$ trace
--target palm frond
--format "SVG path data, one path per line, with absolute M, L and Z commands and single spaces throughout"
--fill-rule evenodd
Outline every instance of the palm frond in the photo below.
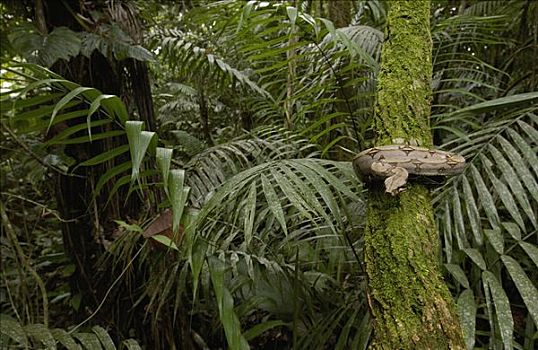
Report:
M 109 332 L 100 326 L 93 326 L 90 332 L 80 332 L 72 333 L 60 328 L 50 329 L 42 324 L 31 324 L 23 325 L 10 317 L 2 314 L 0 317 L 0 331 L 2 335 L 0 339 L 0 343 L 3 347 L 10 348 L 14 347 L 33 348 L 46 348 L 55 349 L 57 344 L 69 349 L 79 349 L 82 347 L 88 349 L 116 349 L 116 346 Z M 133 339 L 122 340 L 121 345 L 130 350 L 135 350 L 140 349 L 139 343 Z
M 154 40 L 159 43 L 162 55 L 170 64 L 172 68 L 179 69 L 179 74 L 189 77 L 198 72 L 204 72 L 203 80 L 207 82 L 211 81 L 221 88 L 227 88 L 230 81 L 239 85 L 247 88 L 265 97 L 271 96 L 260 86 L 250 79 L 248 74 L 235 68 L 226 62 L 224 58 L 212 53 L 210 48 L 206 48 L 199 46 L 194 42 L 188 40 L 185 34 L 177 30 L 164 30 L 154 34 Z
M 197 207 L 204 202 L 206 197 L 226 180 L 240 172 L 272 160 L 283 159 L 291 159 L 299 157 L 315 157 L 318 153 L 314 144 L 310 144 L 299 136 L 282 128 L 266 127 L 254 131 L 249 135 L 234 141 L 209 148 L 195 156 L 186 164 L 185 168 L 189 174 L 187 181 L 193 192 L 191 198 Z
M 536 214 L 538 206 L 538 156 L 538 125 L 537 110 L 531 101 L 536 101 L 538 94 L 531 93 L 524 95 L 485 102 L 461 110 L 461 115 L 455 112 L 453 121 L 470 120 L 487 111 L 497 110 L 495 118 L 489 113 L 491 120 L 479 130 L 469 134 L 464 138 L 456 138 L 445 146 L 467 157 L 468 165 L 464 173 L 451 179 L 437 194 L 434 201 L 436 209 L 437 224 L 443 240 L 445 260 L 449 271 L 458 283 L 457 290 L 464 288 L 458 303 L 468 344 L 474 344 L 476 334 L 487 331 L 469 315 L 478 315 L 489 320 L 489 337 L 503 342 L 505 347 L 515 346 L 513 338 L 514 324 L 512 315 L 516 303 L 520 303 L 507 293 L 508 288 L 516 288 L 529 313 L 526 323 L 538 319 L 538 310 L 534 310 L 532 299 L 538 297 L 538 290 L 530 281 L 536 279 L 535 266 L 528 265 L 535 253 L 530 248 L 538 230 Z M 468 281 L 456 266 L 470 263 L 472 274 L 480 277 Z M 480 308 L 482 298 L 486 298 L 486 304 Z M 510 280 L 505 277 L 507 272 L 510 276 Z

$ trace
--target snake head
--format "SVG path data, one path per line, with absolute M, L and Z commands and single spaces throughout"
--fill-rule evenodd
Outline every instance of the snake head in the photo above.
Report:
M 384 183 L 386 192 L 391 194 L 394 196 L 398 194 L 404 190 L 403 187 L 407 182 L 408 176 L 409 175 L 407 170 L 401 167 L 395 166 L 381 161 L 377 161 L 372 163 L 371 168 L 374 174 L 379 176 L 386 177 Z

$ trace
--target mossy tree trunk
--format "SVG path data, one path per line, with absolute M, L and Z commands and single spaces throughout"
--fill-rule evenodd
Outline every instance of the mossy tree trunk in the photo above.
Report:
M 374 320 L 374 338 L 370 349 L 464 349 L 464 344 L 462 332 L 457 318 L 453 301 L 440 272 L 440 248 L 434 221 L 431 200 L 427 189 L 418 184 L 409 184 L 404 192 L 394 197 L 384 192 L 384 188 L 371 187 L 369 194 L 369 203 L 365 236 L 365 258 L 368 281 L 368 293 L 371 310 Z M 375 117 L 376 145 L 392 144 L 394 139 L 415 140 L 421 145 L 431 146 L 432 140 L 429 124 L 432 67 L 431 58 L 432 43 L 430 33 L 430 0 L 391 1 L 386 40 L 383 48 L 381 69 L 378 78 L 378 93 Z

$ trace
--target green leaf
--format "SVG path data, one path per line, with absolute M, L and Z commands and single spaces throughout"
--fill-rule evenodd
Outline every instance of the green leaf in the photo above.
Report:
M 485 261 L 481 254 L 477 249 L 471 248 L 466 248 L 462 250 L 471 258 L 471 259 L 475 264 L 483 270 L 487 269 Z
M 498 110 L 501 108 L 511 108 L 522 105 L 534 103 L 538 101 L 538 92 L 529 92 L 531 93 L 526 93 L 503 97 L 488 101 L 483 102 L 464 108 L 458 110 L 450 114 L 450 116 L 459 115 L 475 115 L 494 110 Z
M 274 169 L 270 169 L 271 174 L 276 183 L 278 184 L 281 189 L 283 193 L 285 193 L 291 204 L 295 207 L 301 212 L 302 216 L 311 220 L 312 216 L 307 209 L 308 205 L 305 200 L 301 197 L 295 189 L 295 186 L 291 184 L 285 176 Z
M 92 326 L 92 331 L 96 334 L 102 345 L 104 350 L 116 350 L 116 347 L 110 336 L 107 331 L 103 328 L 99 326 L 94 326 L 93 328 Z
M 129 224 L 121 220 L 115 220 L 113 221 L 119 225 L 119 227 L 120 227 L 124 228 L 127 232 L 132 232 L 143 233 L 144 231 L 139 225 L 135 224 Z
M 327 181 L 329 183 L 338 191 L 353 201 L 361 201 L 361 198 L 354 192 L 352 187 L 345 183 L 334 175 L 329 172 L 323 165 L 329 165 L 332 163 L 319 162 L 315 160 L 306 159 L 300 163 L 303 164 L 312 170 Z M 352 171 L 352 165 L 348 163 L 345 164 L 351 173 Z M 356 177 L 354 175 L 352 179 L 356 181 Z
M 105 110 L 110 118 L 116 117 L 123 125 L 127 121 L 128 117 L 127 111 L 125 105 L 118 96 L 102 94 L 95 98 L 92 102 L 89 108 L 87 116 L 88 122 L 93 114 L 101 107 Z
M 471 163 L 470 167 L 473 178 L 475 183 L 480 201 L 489 220 L 490 224 L 493 228 L 497 228 L 500 222 L 495 203 L 489 190 L 486 186 L 478 169 Z
M 465 288 L 470 288 L 469 283 L 465 274 L 465 273 L 459 265 L 451 264 L 444 264 L 447 269 L 461 285 Z
M 365 313 L 357 330 L 357 332 L 350 348 L 358 350 L 366 350 L 371 339 L 371 335 L 373 331 L 372 321 L 369 313 Z
M 324 202 L 330 210 L 338 224 L 342 224 L 342 220 L 340 214 L 340 208 L 336 201 L 332 191 L 331 187 L 327 186 L 325 182 L 321 176 L 310 168 L 299 162 L 290 162 L 292 166 L 305 176 L 306 179 L 313 185 L 316 190 L 321 196 Z M 361 202 L 359 200 L 355 202 Z M 324 169 L 320 166 L 319 168 Z
M 119 175 L 124 172 L 125 172 L 132 167 L 132 163 L 129 161 L 118 165 L 110 169 L 104 174 L 100 177 L 93 191 L 93 196 L 96 197 L 99 195 L 104 185 L 118 175 Z
M 483 278 L 490 290 L 494 303 L 501 336 L 505 347 L 505 349 L 512 349 L 512 345 L 513 329 L 514 325 L 510 307 L 510 304 L 505 292 L 495 276 L 490 271 L 483 271 Z
M 46 143 L 49 145 L 60 144 L 66 145 L 71 144 L 78 144 L 90 142 L 108 138 L 111 138 L 125 134 L 124 130 L 113 130 L 111 131 L 103 132 L 96 135 L 90 140 L 89 136 L 84 136 L 66 139 L 61 139 L 54 141 L 50 140 Z
M 15 99 L 18 99 L 26 95 L 29 91 L 36 90 L 40 87 L 44 85 L 51 85 L 54 83 L 70 83 L 70 82 L 64 79 L 54 78 L 46 78 L 48 79 L 44 79 L 36 81 L 27 85 L 24 89 L 19 92 Z M 78 84 L 72 83 L 76 86 L 80 86 Z
M 537 130 L 532 126 L 520 119 L 517 122 L 519 126 L 523 129 L 535 144 L 538 144 L 538 130 Z M 533 120 L 536 121 L 538 120 L 537 116 L 534 114 L 529 114 L 530 116 L 534 116 Z
M 500 260 L 502 260 L 517 288 L 527 308 L 535 323 L 538 324 L 538 291 L 529 278 L 525 272 L 521 267 L 518 262 L 511 257 L 506 255 L 502 255 Z
M 285 8 L 287 9 L 286 10 L 289 20 L 290 18 L 290 23 L 292 27 L 295 25 L 297 19 L 298 13 L 297 8 L 289 6 Z
M 458 299 L 457 303 L 459 318 L 463 333 L 467 349 L 473 349 L 475 342 L 476 318 L 476 314 L 477 308 L 472 290 L 467 289 L 461 293 Z
M 534 171 L 534 172 L 538 177 L 538 158 L 536 149 L 531 146 L 530 143 L 522 138 L 519 133 L 512 129 L 507 130 L 511 137 L 515 146 L 516 144 L 520 151 L 520 153 Z
M 253 181 L 250 186 L 248 195 L 246 199 L 245 209 L 244 228 L 245 242 L 247 247 L 249 246 L 253 236 L 253 231 L 254 223 L 256 215 L 256 200 L 257 196 L 256 183 L 257 182 Z
M 167 196 L 169 196 L 168 185 L 168 181 L 171 162 L 173 151 L 173 149 L 164 148 L 160 147 L 157 147 L 156 152 L 156 159 L 157 165 L 161 173 L 163 179 L 164 189 Z
M 57 340 L 64 346 L 69 350 L 80 350 L 81 348 L 79 344 L 77 344 L 70 334 L 66 331 L 62 329 L 53 329 L 52 328 L 51 333 L 54 337 Z
M 513 165 L 515 170 L 518 174 L 520 179 L 524 183 L 528 190 L 528 193 L 538 202 L 538 185 L 528 166 L 527 166 L 520 153 L 513 145 L 513 144 L 501 136 L 498 136 L 497 138 L 502 148 L 501 148 L 507 156 L 507 157 Z
M 329 32 L 333 37 L 336 37 L 336 30 L 333 23 L 329 20 L 324 18 L 320 18 L 321 21 L 325 26 Z
M 502 224 L 503 226 L 512 237 L 516 240 L 521 240 L 521 232 L 519 226 L 513 223 L 509 222 L 503 222 Z
M 125 125 L 128 140 L 130 148 L 132 163 L 132 175 L 131 180 L 134 184 L 134 180 L 138 180 L 139 176 L 140 167 L 152 138 L 154 137 L 155 133 L 153 132 L 142 131 L 143 122 L 139 121 L 127 121 Z
M 452 192 L 453 194 L 453 199 L 452 203 L 454 219 L 455 223 L 455 234 L 457 242 L 458 248 L 462 249 L 468 245 L 465 234 L 465 225 L 463 219 L 462 207 L 459 195 L 459 191 L 454 183 Z
M 320 38 L 319 37 L 320 28 L 315 19 L 310 15 L 306 13 L 302 12 L 300 13 L 299 14 L 300 19 L 301 18 L 307 23 L 311 26 L 314 31 L 316 35 L 316 39 Z
M 203 266 L 207 251 L 208 247 L 207 240 L 195 236 L 194 227 L 194 224 L 185 231 L 189 248 L 188 260 L 191 267 L 193 284 L 193 299 L 196 299 L 197 293 L 200 274 Z
M 123 186 L 130 184 L 127 195 L 123 200 L 127 200 L 133 191 L 143 191 L 148 189 L 148 185 L 139 183 L 135 185 L 132 182 L 132 175 L 127 175 L 118 179 L 114 184 L 111 190 L 109 191 L 107 200 L 106 205 L 108 205 L 118 190 Z M 149 170 L 145 170 L 140 173 L 140 178 L 146 178 L 151 177 L 158 174 L 158 171 L 153 169 Z
M 538 247 L 535 245 L 525 242 L 519 242 L 520 245 L 525 251 L 529 256 L 536 266 L 538 269 Z
M 83 92 L 90 91 L 98 92 L 96 89 L 87 87 L 77 87 L 64 96 L 55 106 L 52 113 L 49 124 L 49 128 L 51 127 L 54 120 L 54 119 L 60 110 L 65 107 L 65 105 L 75 98 L 77 96 L 83 93 Z
M 489 149 L 491 153 L 495 160 L 495 163 L 499 169 L 500 168 L 503 174 L 504 179 L 512 191 L 512 192 L 518 201 L 521 209 L 525 212 L 535 227 L 537 226 L 535 214 L 529 201 L 526 193 L 522 185 L 519 177 L 516 172 L 512 166 L 505 158 L 501 152 L 495 147 L 491 144 L 489 144 Z
M 256 3 L 256 1 L 248 1 L 243 8 L 243 10 L 241 14 L 241 16 L 236 29 L 236 33 L 238 33 L 242 27 L 244 22 L 246 22 L 248 19 L 252 10 L 253 5 L 257 4 Z
M 63 59 L 67 61 L 72 57 L 78 55 L 80 48 L 80 40 L 75 32 L 66 27 L 56 27 L 50 33 L 42 34 L 37 31 L 34 27 L 27 24 L 11 30 L 8 36 L 10 41 L 17 51 L 23 55 L 27 60 L 35 62 L 48 67 L 52 66 L 58 59 Z
M 63 140 L 69 139 L 70 136 L 75 134 L 87 128 L 91 127 L 95 127 L 105 125 L 111 123 L 111 120 L 106 119 L 102 120 L 92 121 L 89 125 L 82 124 L 78 124 L 68 127 L 60 132 L 52 138 L 46 142 L 47 145 L 52 144 L 59 144 L 63 142 Z M 92 140 L 90 135 L 88 135 L 90 143 Z
M 28 340 L 25 332 L 21 325 L 17 321 L 13 320 L 2 314 L 0 317 L 0 334 L 5 335 L 26 348 L 28 347 Z
M 357 53 L 361 59 L 370 67 L 371 67 L 377 71 L 379 68 L 379 64 L 364 50 L 361 47 L 350 40 L 346 33 L 339 29 L 336 30 L 336 35 L 340 42 L 342 42 L 348 49 L 353 58 Z
M 285 216 L 279 199 L 274 189 L 273 185 L 267 177 L 262 173 L 260 176 L 265 197 L 267 201 L 268 206 L 270 210 L 277 220 L 282 228 L 285 235 L 286 235 L 287 237 L 288 233 Z
M 340 334 L 338 338 L 338 341 L 336 345 L 335 350 L 344 350 L 350 339 L 350 335 L 349 335 L 352 327 L 355 326 L 355 320 L 357 316 L 357 311 L 355 311 L 347 321 Z
M 121 343 L 129 350 L 142 350 L 142 349 L 136 340 L 132 339 L 128 339 L 126 340 L 125 340 Z
M 241 333 L 241 326 L 238 318 L 234 310 L 234 304 L 232 295 L 225 286 L 224 280 L 225 264 L 219 259 L 211 255 L 208 260 L 210 275 L 219 311 L 220 319 L 223 325 L 229 348 L 232 349 L 243 350 L 250 349 L 249 345 L 244 337 Z
M 248 330 L 243 334 L 244 338 L 248 341 L 252 340 L 259 336 L 268 330 L 276 327 L 285 326 L 289 325 L 290 324 L 280 320 L 273 320 L 269 321 L 266 321 L 258 324 L 254 326 Z
M 60 97 L 63 96 L 63 93 L 48 93 L 43 95 L 38 95 L 26 98 L 14 99 L 12 103 L 8 103 L 12 100 L 10 99 L 2 100 L 2 103 L 0 105 L 0 111 L 5 112 L 11 110 L 16 109 L 20 110 L 25 109 L 32 107 L 39 107 L 45 105 L 45 103 Z
M 173 231 L 175 235 L 179 232 L 180 222 L 183 215 L 184 210 L 190 189 L 189 187 L 184 187 L 185 170 L 174 169 L 170 171 L 169 183 L 168 188 L 169 186 L 170 200 L 172 205 L 173 219 Z
M 483 242 L 482 237 L 480 219 L 480 215 L 473 195 L 472 190 L 467 177 L 463 176 L 462 179 L 463 190 L 469 222 L 471 226 L 471 230 L 478 245 L 482 245 Z
M 175 243 L 175 242 L 170 239 L 169 237 L 162 235 L 153 235 L 155 236 L 151 236 L 151 238 L 160 243 L 164 245 L 177 251 L 179 251 L 179 249 Z
M 82 345 L 86 350 L 98 350 L 102 349 L 101 344 L 99 341 L 99 339 L 95 334 L 91 333 L 77 333 L 73 336 L 78 339 Z
M 49 329 L 42 324 L 29 324 L 24 327 L 27 334 L 43 344 L 46 349 L 56 349 L 56 342 L 53 337 Z
M 524 227 L 525 225 L 519 209 L 513 198 L 512 194 L 506 185 L 498 179 L 490 168 L 491 166 L 491 161 L 481 154 L 482 161 L 486 164 L 485 168 L 488 175 L 493 185 L 493 186 L 504 205 L 506 209 L 511 215 L 514 220 L 521 226 L 519 227 Z
M 49 120 L 43 120 L 38 117 L 31 121 L 31 125 L 19 127 L 17 127 L 19 131 L 27 133 L 44 130 L 49 126 Z M 87 110 L 79 110 L 75 111 L 57 115 L 53 124 L 54 125 L 62 122 L 80 117 L 86 114 Z M 17 114 L 12 120 L 16 125 L 18 121 L 18 117 L 23 114 Z M 50 115 L 50 112 L 42 114 L 45 115 Z M 41 108 L 34 111 L 37 112 L 41 110 Z
M 129 145 L 124 145 L 114 148 L 109 151 L 100 154 L 79 164 L 79 166 L 91 166 L 103 163 L 116 157 L 128 151 L 129 151 Z
M 502 254 L 503 254 L 504 250 L 504 240 L 500 228 L 496 228 L 498 229 L 488 229 L 484 230 L 484 232 L 490 243 L 497 253 Z
M 442 226 L 437 223 L 437 227 L 443 232 L 444 244 L 445 249 L 446 259 L 449 263 L 452 262 L 452 251 L 453 241 L 451 215 L 450 208 L 450 204 L 447 199 L 444 204 L 444 214 L 441 220 L 444 220 L 444 224 Z

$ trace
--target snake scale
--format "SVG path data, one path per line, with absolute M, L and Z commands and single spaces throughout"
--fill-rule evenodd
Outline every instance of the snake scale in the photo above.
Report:
M 392 144 L 394 145 L 378 146 L 360 152 L 353 160 L 353 165 L 357 174 L 364 179 L 368 180 L 372 177 L 384 178 L 386 192 L 396 195 L 403 190 L 403 186 L 406 184 L 409 174 L 425 176 L 445 176 L 458 174 L 463 171 L 465 164 L 465 158 L 460 155 L 444 151 L 411 145 L 401 144 Z

